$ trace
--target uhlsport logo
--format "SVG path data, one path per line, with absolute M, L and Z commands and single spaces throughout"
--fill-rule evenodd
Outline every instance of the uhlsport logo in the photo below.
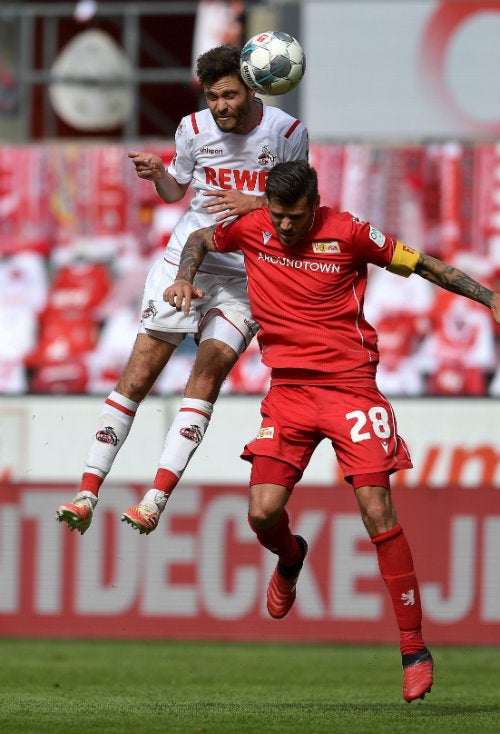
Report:
M 207 146 L 203 146 L 200 151 L 202 154 L 211 155 L 216 155 L 218 156 L 223 155 L 224 151 L 222 148 L 211 148 Z

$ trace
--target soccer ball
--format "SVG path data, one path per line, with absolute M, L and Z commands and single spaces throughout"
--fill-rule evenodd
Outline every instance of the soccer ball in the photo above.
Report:
M 297 86 L 304 75 L 306 63 L 304 52 L 298 41 L 292 36 L 282 31 L 266 31 L 254 36 L 246 43 L 241 52 L 240 61 L 240 68 L 242 77 L 247 86 L 264 95 L 280 95 L 288 92 Z

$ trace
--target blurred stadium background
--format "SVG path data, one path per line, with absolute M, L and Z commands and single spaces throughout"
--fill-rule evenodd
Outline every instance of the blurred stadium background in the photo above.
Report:
M 270 567 L 245 526 L 246 467 L 238 459 L 239 450 L 259 422 L 258 406 L 269 376 L 253 346 L 244 354 L 226 382 L 208 435 L 153 536 L 140 539 L 118 523 L 119 512 L 147 487 L 193 359 L 193 341 L 187 338 L 160 378 L 114 468 L 94 522 L 85 538 L 74 538 L 54 524 L 53 511 L 77 485 L 84 455 L 103 398 L 114 386 L 134 341 L 144 277 L 187 202 L 163 205 L 149 182 L 140 182 L 126 156 L 129 149 L 152 149 L 170 161 L 177 121 L 205 103 L 193 80 L 192 59 L 221 40 L 241 44 L 257 31 L 276 27 L 297 36 L 307 55 L 304 81 L 291 94 L 267 100 L 302 118 L 311 132 L 311 163 L 318 169 L 323 202 L 352 212 L 411 245 L 449 261 L 496 290 L 500 289 L 500 10 L 498 1 L 368 0 L 221 2 L 94 0 L 35 2 L 6 0 L 0 4 L 0 578 L 3 591 L 0 604 L 3 635 L 76 636 L 165 636 L 390 642 L 396 636 L 368 543 L 327 447 L 320 449 L 294 498 L 295 520 L 315 545 L 296 611 L 279 628 L 265 618 L 262 599 Z M 415 550 L 430 642 L 484 644 L 498 643 L 500 610 L 498 490 L 500 486 L 498 418 L 500 331 L 485 308 L 433 288 L 417 277 L 407 280 L 374 271 L 365 310 L 381 334 L 380 388 L 393 399 L 401 429 L 411 448 L 416 470 L 396 480 L 398 506 Z

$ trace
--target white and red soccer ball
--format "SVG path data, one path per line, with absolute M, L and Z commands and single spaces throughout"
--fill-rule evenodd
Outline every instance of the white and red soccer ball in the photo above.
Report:
M 299 42 L 291 35 L 281 31 L 272 30 L 260 33 L 252 37 L 244 46 L 241 52 L 240 63 L 241 75 L 246 84 L 260 94 L 269 95 L 279 95 L 287 93 L 298 85 L 304 75 L 306 63 L 305 55 Z

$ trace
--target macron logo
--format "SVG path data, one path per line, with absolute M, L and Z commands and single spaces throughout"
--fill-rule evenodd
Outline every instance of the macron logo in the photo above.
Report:
M 272 236 L 272 234 L 266 231 L 264 231 L 262 232 L 263 242 L 265 246 L 268 243 Z

